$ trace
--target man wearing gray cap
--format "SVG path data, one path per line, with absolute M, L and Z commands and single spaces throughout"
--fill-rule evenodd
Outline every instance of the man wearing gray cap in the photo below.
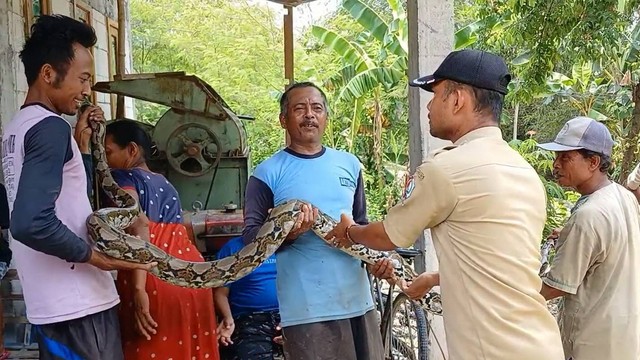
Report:
M 564 303 L 558 319 L 566 358 L 577 360 L 600 360 L 605 359 L 640 360 L 640 208 L 633 194 L 622 186 L 610 180 L 607 173 L 610 166 L 613 141 L 609 130 L 601 123 L 586 117 L 577 117 L 568 121 L 560 131 L 553 142 L 540 144 L 540 148 L 557 152 L 553 167 L 553 174 L 560 185 L 574 189 L 582 195 L 571 211 L 571 215 L 558 236 L 555 256 L 549 272 L 544 278 L 541 293 L 547 300 L 562 296 Z
M 433 74 L 415 80 L 410 83 L 434 94 L 428 105 L 431 134 L 454 144 L 432 154 L 416 170 L 404 193 L 403 202 L 390 209 L 384 221 L 359 226 L 343 214 L 340 224 L 327 236 L 342 246 L 356 242 L 373 249 L 386 250 L 411 246 L 425 229 L 430 229 L 439 263 L 439 272 L 421 274 L 409 284 L 400 284 L 403 291 L 412 298 L 421 297 L 434 286 L 440 286 L 449 360 L 564 360 L 558 326 L 539 291 L 542 285 L 538 272 L 540 267 L 540 244 L 546 216 L 546 203 L 544 187 L 534 169 L 504 141 L 499 125 L 503 103 L 510 77 L 506 63 L 497 55 L 482 51 L 467 49 L 450 53 Z

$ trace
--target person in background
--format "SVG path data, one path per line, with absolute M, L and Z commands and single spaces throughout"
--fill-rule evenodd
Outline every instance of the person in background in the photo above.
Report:
M 610 180 L 608 174 L 614 142 L 608 128 L 603 124 L 588 117 L 576 117 L 566 122 L 553 142 L 537 145 L 543 149 L 557 152 L 553 167 L 553 174 L 560 186 L 574 188 L 581 196 L 571 211 L 569 218 L 557 236 L 556 252 L 550 270 L 543 278 L 541 293 L 548 301 L 561 296 L 564 300 L 558 318 L 566 358 L 577 360 L 599 360 L 603 359 L 630 360 L 640 359 L 640 206 L 634 196 L 622 186 Z
M 248 275 L 224 287 L 216 288 L 214 293 L 215 305 L 222 317 L 217 332 L 220 343 L 224 346 L 221 350 L 222 360 L 270 360 L 275 359 L 282 354 L 282 348 L 280 344 L 281 336 L 279 332 L 280 317 L 276 289 L 276 255 L 274 254 L 261 265 Z M 216 257 L 219 259 L 233 255 L 245 247 L 241 236 L 230 239 L 219 251 Z
M 117 288 L 121 299 L 120 318 L 125 359 L 219 359 L 216 335 L 216 322 L 211 289 L 191 289 L 170 284 L 142 271 L 119 271 L 117 278 Z M 135 223 L 128 228 L 127 232 L 153 244 L 172 256 L 186 261 L 203 262 L 203 257 L 189 238 L 182 222 L 182 208 L 177 191 L 163 175 L 151 171 L 146 164 L 152 152 L 151 138 L 137 122 L 129 120 L 120 120 L 107 124 L 105 142 L 106 157 L 115 182 L 138 201 L 142 211 Z M 102 204 L 108 204 L 106 197 Z

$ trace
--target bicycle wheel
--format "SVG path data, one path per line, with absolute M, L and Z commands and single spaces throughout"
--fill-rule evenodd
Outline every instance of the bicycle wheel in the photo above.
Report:
M 391 352 L 388 354 L 387 359 L 392 360 L 419 360 L 416 355 L 415 349 L 414 349 L 403 341 L 392 334 L 391 343 Z
M 427 320 L 424 312 L 421 307 L 411 300 L 403 293 L 398 293 L 394 299 L 391 306 L 386 308 L 381 324 L 382 337 L 385 344 L 390 344 L 392 348 L 403 354 L 406 358 L 420 360 L 428 360 L 429 352 L 429 333 Z M 408 357 L 409 352 L 414 356 Z

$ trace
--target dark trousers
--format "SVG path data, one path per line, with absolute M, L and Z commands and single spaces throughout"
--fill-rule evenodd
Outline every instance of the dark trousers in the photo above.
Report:
M 278 359 L 282 352 L 282 347 L 274 342 L 273 338 L 279 335 L 276 328 L 280 321 L 280 317 L 278 311 L 270 311 L 266 312 L 257 312 L 241 315 L 234 319 L 235 329 L 231 339 L 234 343 L 228 347 L 220 346 L 221 360 L 269 360 Z
M 39 348 L 40 360 L 124 360 L 119 324 L 117 313 L 117 306 L 107 310 L 80 318 L 57 323 L 34 326 Z
M 382 342 L 381 334 L 375 310 L 371 310 L 364 315 L 348 319 L 321 322 L 287 327 L 283 329 L 285 360 L 384 360 L 384 348 Z

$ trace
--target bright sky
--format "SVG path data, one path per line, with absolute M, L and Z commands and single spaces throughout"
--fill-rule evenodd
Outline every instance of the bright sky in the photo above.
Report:
M 298 6 L 294 8 L 294 27 L 297 34 L 303 27 L 311 25 L 323 17 L 328 13 L 336 9 L 340 5 L 340 0 L 317 0 Z M 279 4 L 266 0 L 262 0 L 269 4 L 267 5 L 276 11 L 280 11 L 284 12 L 283 6 Z

